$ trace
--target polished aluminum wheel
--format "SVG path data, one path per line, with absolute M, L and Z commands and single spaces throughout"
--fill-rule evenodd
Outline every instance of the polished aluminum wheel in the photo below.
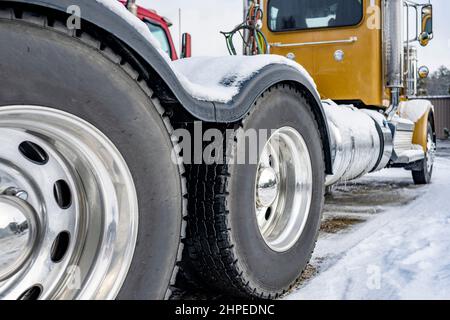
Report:
M 283 127 L 272 134 L 262 152 L 258 166 L 255 190 L 255 197 L 256 217 L 259 229 L 267 245 L 276 252 L 285 252 L 292 248 L 298 241 L 306 225 L 310 209 L 312 197 L 312 167 L 310 155 L 306 144 L 300 133 L 292 127 Z
M 434 164 L 436 153 L 436 144 L 434 141 L 431 133 L 428 133 L 427 140 L 427 155 L 426 153 L 427 161 L 427 170 L 429 173 L 432 169 Z
M 124 159 L 110 140 L 92 125 L 73 115 L 50 108 L 31 106 L 0 107 L 0 299 L 112 299 L 117 295 L 124 281 L 131 263 L 136 242 L 138 223 L 138 205 L 136 192 L 132 177 Z

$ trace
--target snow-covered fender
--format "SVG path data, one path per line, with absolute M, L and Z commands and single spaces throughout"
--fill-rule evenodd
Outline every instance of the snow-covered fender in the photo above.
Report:
M 430 121 L 433 129 L 434 135 L 434 139 L 436 139 L 435 128 L 434 106 L 432 104 L 429 100 L 419 99 L 415 100 L 411 100 L 402 102 L 399 108 L 399 115 L 403 118 L 405 118 L 415 123 L 413 139 L 414 144 L 422 146 L 426 153 L 428 148 L 427 142 L 428 136 L 428 122 Z
M 90 23 L 114 36 L 127 46 L 146 66 L 149 73 L 156 78 L 156 92 L 162 100 L 179 102 L 190 114 L 203 121 L 212 122 L 228 123 L 240 120 L 248 113 L 256 100 L 262 93 L 275 84 L 282 82 L 289 82 L 299 86 L 307 97 L 312 107 L 317 119 L 323 142 L 325 160 L 326 174 L 332 174 L 332 160 L 328 126 L 319 95 L 305 75 L 286 65 L 276 64 L 266 66 L 244 83 L 239 93 L 229 103 L 221 103 L 195 99 L 185 89 L 179 78 L 164 56 L 148 38 L 146 38 L 139 26 L 134 25 L 116 9 L 113 0 L 8 0 L 9 3 L 14 3 L 31 5 L 58 11 L 69 16 L 68 9 L 74 5 L 79 6 L 81 18 L 81 30 L 85 21 Z

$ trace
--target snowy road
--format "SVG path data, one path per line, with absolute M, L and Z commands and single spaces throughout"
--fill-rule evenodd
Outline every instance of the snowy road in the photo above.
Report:
M 403 170 L 392 169 L 368 176 L 353 183 L 338 187 L 326 200 L 325 220 L 307 277 L 301 286 L 288 295 L 286 299 L 450 299 L 450 143 L 441 143 L 439 155 L 436 161 L 433 183 L 429 186 L 412 186 L 411 173 Z

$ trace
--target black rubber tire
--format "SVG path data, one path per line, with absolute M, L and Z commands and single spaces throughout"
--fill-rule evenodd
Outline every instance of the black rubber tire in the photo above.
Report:
M 309 218 L 304 232 L 292 249 L 283 253 L 272 251 L 267 245 L 261 235 L 255 219 L 254 190 L 257 169 L 257 165 L 197 165 L 187 166 L 188 178 L 188 224 L 185 257 L 187 268 L 194 269 L 194 275 L 191 279 L 201 279 L 201 284 L 215 293 L 220 293 L 230 297 L 274 299 L 291 289 L 297 282 L 310 259 L 316 243 L 321 220 L 324 197 L 324 183 L 325 173 L 322 143 L 316 120 L 310 107 L 300 91 L 286 84 L 272 87 L 256 102 L 252 111 L 242 123 L 242 129 L 278 129 L 285 126 L 290 126 L 298 130 L 307 143 L 312 161 L 313 175 L 313 194 Z M 225 154 L 237 145 L 232 143 L 226 146 Z
M 118 296 L 119 299 L 169 299 L 178 268 L 176 264 L 181 258 L 182 246 L 185 224 L 183 218 L 188 207 L 183 196 L 186 190 L 182 167 L 171 162 L 172 145 L 170 120 L 164 116 L 164 111 L 143 77 L 128 61 L 129 57 L 117 55 L 108 45 L 107 37 L 103 37 L 101 31 L 95 35 L 84 32 L 73 32 L 66 29 L 64 21 L 50 20 L 45 14 L 25 11 L 16 12 L 3 6 L 0 9 L 0 71 L 2 82 L 0 89 L 0 106 L 15 105 L 32 105 L 45 106 L 65 111 L 84 119 L 96 127 L 112 141 L 122 154 L 133 176 L 138 197 L 139 211 L 139 228 L 137 244 L 130 270 Z
M 415 184 L 418 185 L 426 185 L 431 183 L 434 165 L 433 164 L 429 170 L 428 167 L 428 161 L 426 156 L 420 163 L 420 169 L 418 170 L 413 170 L 412 172 L 412 176 Z M 428 125 L 428 129 L 427 134 L 431 134 L 432 137 L 436 137 L 435 136 L 431 122 L 429 122 Z

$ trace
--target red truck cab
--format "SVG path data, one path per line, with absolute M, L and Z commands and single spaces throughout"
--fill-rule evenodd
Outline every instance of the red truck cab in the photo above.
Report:
M 171 35 L 170 28 L 172 24 L 168 19 L 161 16 L 154 10 L 147 9 L 140 6 L 138 6 L 137 14 L 139 18 L 147 25 L 154 36 L 159 42 L 161 44 L 161 48 L 167 53 L 172 60 L 178 60 L 178 55 Z M 181 57 L 190 57 L 190 35 L 184 33 L 183 38 L 183 47 Z M 118 0 L 126 6 L 126 0 Z

